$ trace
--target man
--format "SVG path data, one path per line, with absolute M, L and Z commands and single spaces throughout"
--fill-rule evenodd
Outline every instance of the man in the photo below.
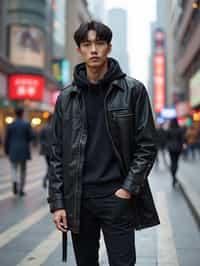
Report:
M 156 140 L 157 138 L 157 144 L 158 152 L 156 160 L 156 166 L 158 170 L 159 166 L 159 152 L 161 153 L 162 159 L 165 167 L 168 168 L 168 164 L 167 163 L 165 150 L 166 148 L 167 136 L 165 128 L 164 130 L 164 125 L 162 124 L 157 124 L 156 130 L 157 134 Z
M 29 123 L 24 121 L 23 118 L 24 110 L 22 107 L 18 107 L 15 109 L 16 119 L 14 122 L 9 125 L 8 125 L 5 138 L 5 153 L 9 156 L 11 163 L 12 170 L 13 192 L 14 194 L 18 194 L 19 192 L 19 196 L 24 196 L 25 194 L 24 189 L 26 178 L 26 162 L 31 159 L 30 152 L 30 143 L 32 139 L 33 141 L 33 133 L 31 127 Z M 17 168 L 20 167 L 20 177 L 18 181 L 17 172 Z
M 56 227 L 65 234 L 67 230 L 71 231 L 77 266 L 94 266 L 99 265 L 98 258 L 100 228 L 103 233 L 110 266 L 132 266 L 136 264 L 134 234 L 134 229 L 140 229 L 160 224 L 154 205 L 148 183 L 147 177 L 152 167 L 156 154 L 154 139 L 155 129 L 148 97 L 146 90 L 140 82 L 126 76 L 121 70 L 117 61 L 107 57 L 111 50 L 112 31 L 107 26 L 99 22 L 92 21 L 81 25 L 74 35 L 78 51 L 85 62 L 75 67 L 73 83 L 62 91 L 57 101 L 52 122 L 52 134 L 50 162 L 50 176 L 49 199 L 50 207 Z
M 48 177 L 49 163 L 49 147 L 48 145 L 50 141 L 51 135 L 51 128 L 50 124 L 52 115 L 50 114 L 47 120 L 47 124 L 43 127 L 40 133 L 40 154 L 43 155 L 44 155 L 46 162 L 47 167 L 47 171 L 43 179 L 43 188 L 46 188 L 47 186 Z

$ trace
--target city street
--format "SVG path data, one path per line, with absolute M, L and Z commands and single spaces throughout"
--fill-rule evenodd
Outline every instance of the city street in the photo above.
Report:
M 56 231 L 52 221 L 52 217 L 49 213 L 47 202 L 47 193 L 42 187 L 42 178 L 46 171 L 44 158 L 34 152 L 32 161 L 28 163 L 28 178 L 26 188 L 26 196 L 20 198 L 12 195 L 11 189 L 9 161 L 5 157 L 0 158 L 0 250 L 1 266 L 13 266 L 17 265 L 24 266 L 34 265 L 55 266 L 63 265 L 61 261 L 61 237 L 60 233 Z M 150 178 L 158 211 L 161 219 L 161 224 L 159 227 L 137 232 L 136 235 L 137 259 L 137 266 L 200 266 L 200 236 L 198 227 L 178 185 L 174 190 L 171 186 L 171 179 L 162 162 L 159 168 L 153 170 Z M 108 265 L 104 244 L 102 238 L 100 252 L 100 266 Z M 75 266 L 71 241 L 69 241 L 68 256 L 67 266 Z M 185 164 L 182 160 L 180 164 Z

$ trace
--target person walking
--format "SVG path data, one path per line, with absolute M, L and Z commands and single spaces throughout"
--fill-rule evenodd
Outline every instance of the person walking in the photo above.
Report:
M 166 169 L 167 167 L 168 169 L 168 166 L 166 158 L 166 130 L 164 129 L 164 125 L 162 124 L 158 124 L 156 128 L 157 134 L 157 145 L 158 151 L 156 161 L 156 168 L 159 168 L 159 158 L 160 160 L 159 156 L 161 152 L 161 154 L 163 163 Z
M 40 154 L 43 155 L 44 155 L 46 162 L 47 167 L 47 171 L 43 179 L 43 188 L 45 188 L 47 187 L 48 177 L 48 173 L 50 161 L 49 156 L 49 147 L 48 145 L 50 141 L 51 135 L 51 126 L 50 124 L 52 115 L 50 114 L 47 120 L 47 124 L 43 127 L 39 135 L 40 145 Z
M 63 260 L 66 260 L 67 253 L 66 249 L 67 231 L 71 231 L 73 245 L 77 266 L 99 266 L 98 256 L 100 235 L 102 229 L 107 250 L 109 263 L 112 266 L 132 266 L 136 263 L 135 240 L 135 229 L 142 229 L 160 224 L 150 189 L 148 179 L 148 175 L 153 165 L 157 151 L 155 143 L 155 129 L 148 94 L 143 84 L 123 73 L 118 63 L 115 59 L 108 57 L 111 50 L 112 31 L 107 25 L 94 21 L 82 23 L 75 33 L 74 37 L 78 51 L 84 62 L 75 66 L 73 83 L 64 89 L 58 97 L 52 121 L 52 137 L 50 147 L 49 195 L 48 200 L 55 225 L 63 234 Z
M 5 152 L 9 157 L 11 164 L 12 175 L 13 193 L 21 196 L 25 195 L 24 189 L 26 180 L 26 168 L 27 160 L 31 160 L 30 146 L 30 142 L 34 139 L 34 135 L 29 122 L 24 121 L 23 118 L 24 111 L 23 107 L 17 107 L 15 110 L 16 117 L 15 121 L 8 125 L 6 132 L 5 139 Z M 18 178 L 17 172 L 18 166 L 20 169 L 20 177 Z
M 185 137 L 187 145 L 187 159 L 190 159 L 195 160 L 196 158 L 196 154 L 198 138 L 198 131 L 197 126 L 196 128 L 194 124 L 193 124 L 189 126 L 188 127 L 185 133 Z
M 174 119 L 170 120 L 169 127 L 167 131 L 167 148 L 169 153 L 170 159 L 170 171 L 172 178 L 172 185 L 175 186 L 177 182 L 177 178 L 176 176 L 178 168 L 178 164 L 180 156 L 181 153 L 184 145 L 184 129 L 180 128 L 179 126 L 176 118 L 172 118 Z

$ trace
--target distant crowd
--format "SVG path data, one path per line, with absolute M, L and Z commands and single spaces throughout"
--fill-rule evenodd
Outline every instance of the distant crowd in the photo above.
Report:
M 159 153 L 160 153 L 163 159 L 165 166 L 169 166 L 166 159 L 166 151 L 168 151 L 170 160 L 169 169 L 171 173 L 173 182 L 173 187 L 177 183 L 176 175 L 178 168 L 178 164 L 180 156 L 185 160 L 192 161 L 196 160 L 200 160 L 200 127 L 199 122 L 193 123 L 187 126 L 187 125 L 180 127 L 176 118 L 171 120 L 164 123 L 158 124 L 156 125 L 157 131 L 157 135 L 156 139 Z M 156 167 L 159 168 L 159 155 L 156 161 Z

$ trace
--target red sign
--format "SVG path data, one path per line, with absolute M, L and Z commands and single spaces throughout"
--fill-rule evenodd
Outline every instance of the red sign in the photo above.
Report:
M 43 94 L 44 90 L 45 82 L 43 77 L 38 75 L 22 74 L 14 74 L 9 77 L 9 98 L 12 100 L 27 100 L 25 99 L 34 100 L 42 100 L 43 98 Z
M 165 105 L 165 58 L 164 53 L 159 53 L 161 54 L 155 54 L 154 57 L 154 96 L 155 112 L 160 112 Z

